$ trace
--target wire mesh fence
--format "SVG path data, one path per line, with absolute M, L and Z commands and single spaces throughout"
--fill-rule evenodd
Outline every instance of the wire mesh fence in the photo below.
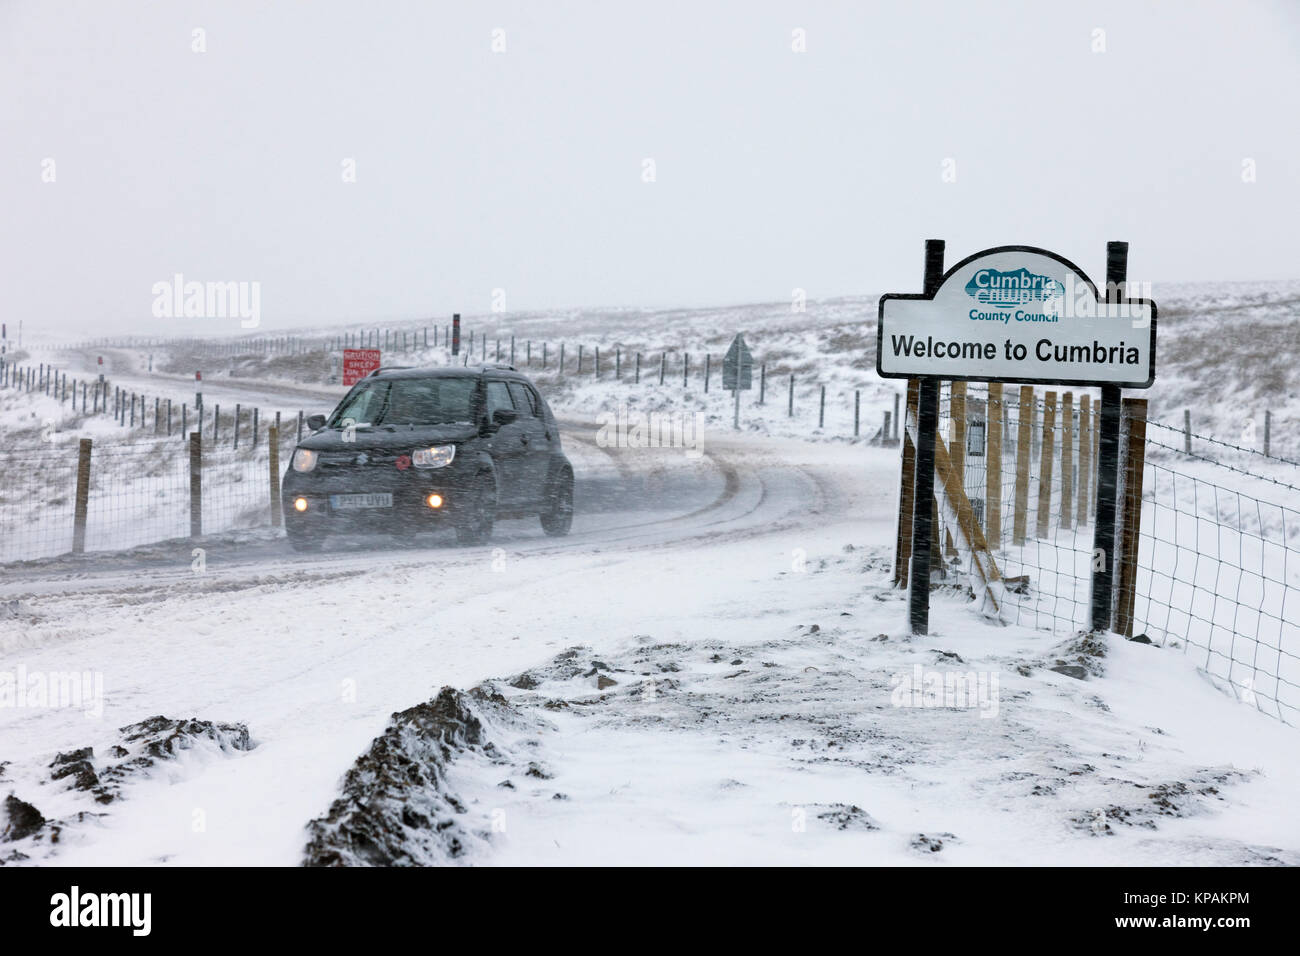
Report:
M 203 535 L 271 525 L 271 495 L 278 494 L 279 476 L 271 474 L 269 429 L 263 429 L 256 444 L 249 438 L 237 447 L 230 442 L 199 442 L 198 484 L 191 483 L 191 445 L 164 437 L 101 438 L 89 443 L 83 502 L 84 551 L 121 550 L 192 535 L 191 509 L 197 496 Z M 73 552 L 78 529 L 79 443 L 62 438 L 42 446 L 0 451 L 0 563 L 45 558 Z M 285 462 L 294 440 L 291 433 L 280 438 L 280 459 Z
M 956 402 L 947 391 L 940 402 L 940 435 L 947 444 L 949 457 L 962 476 L 962 486 L 1006 587 L 1002 600 L 1002 616 L 1007 622 L 1071 633 L 1088 625 L 1092 574 L 1096 437 L 1094 396 L 1084 392 L 1003 392 L 973 383 L 960 390 Z M 968 575 L 974 568 L 974 554 L 960 550 L 952 516 L 941 513 L 938 534 L 947 568 Z
M 1180 643 L 1205 672 L 1240 699 L 1293 724 L 1300 713 L 1300 512 L 1293 507 L 1263 500 L 1162 463 L 1146 462 L 1137 577 L 1134 596 L 1134 628 L 1157 644 Z
M 1170 428 L 1144 418 L 1145 402 L 1127 409 L 1122 441 L 1120 510 L 1128 493 L 1139 511 L 1131 579 L 1116 576 L 1116 628 L 1160 645 L 1182 647 L 1211 679 L 1243 700 L 1288 723 L 1296 723 L 1300 708 L 1300 487 L 1277 470 L 1289 462 L 1188 431 L 1181 445 L 1160 440 Z M 1001 608 L 1003 621 L 1066 633 L 1088 629 L 1095 559 L 1094 543 L 1098 449 L 1098 400 L 1094 393 L 1022 390 L 1012 395 L 973 385 L 941 398 L 939 435 L 946 443 L 951 465 L 960 469 L 963 489 L 1005 585 Z M 941 511 L 936 533 L 945 572 L 972 575 L 976 556 L 960 548 L 953 518 Z M 1187 450 L 1188 445 L 1210 451 L 1221 446 L 1228 461 Z M 1127 468 L 1137 468 L 1141 486 L 1125 488 Z M 1154 426 L 1155 438 L 1133 428 L 1136 422 Z M 1110 552 L 1123 562 L 1122 542 Z

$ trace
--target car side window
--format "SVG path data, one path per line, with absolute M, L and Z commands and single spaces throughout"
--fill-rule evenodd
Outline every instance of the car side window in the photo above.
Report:
M 510 382 L 509 389 L 512 397 L 521 417 L 537 417 L 537 409 L 534 397 L 526 386 L 516 382 Z
M 488 420 L 492 420 L 497 410 L 504 409 L 514 409 L 507 384 L 501 381 L 487 381 L 486 386 L 486 412 Z

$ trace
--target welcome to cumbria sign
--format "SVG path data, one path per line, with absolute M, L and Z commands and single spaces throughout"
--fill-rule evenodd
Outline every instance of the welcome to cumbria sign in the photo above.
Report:
M 946 272 L 932 295 L 886 294 L 879 303 L 877 370 L 885 378 L 920 378 L 1090 386 L 1150 387 L 1155 378 L 1156 304 L 1149 299 L 1106 300 L 1079 267 L 1052 252 L 1028 246 L 1002 246 L 971 255 Z

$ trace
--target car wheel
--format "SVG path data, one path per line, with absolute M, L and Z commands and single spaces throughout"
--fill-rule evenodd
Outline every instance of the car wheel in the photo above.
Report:
M 470 545 L 481 544 L 491 536 L 496 514 L 496 494 L 495 483 L 491 475 L 484 473 L 479 476 L 469 506 L 459 517 L 455 525 L 458 540 L 461 544 Z
M 553 536 L 563 536 L 568 534 L 571 528 L 573 516 L 573 475 L 567 469 L 558 476 L 548 499 L 548 508 L 540 514 L 541 525 L 546 534 Z
M 301 553 L 312 553 L 320 551 L 324 542 L 324 535 L 307 531 L 300 528 L 295 529 L 291 524 L 286 529 L 288 540 L 294 551 Z

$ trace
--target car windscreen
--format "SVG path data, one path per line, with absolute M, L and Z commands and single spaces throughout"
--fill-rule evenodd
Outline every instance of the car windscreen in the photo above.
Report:
M 415 378 L 380 380 L 364 383 L 347 397 L 331 419 L 330 427 L 340 427 L 349 421 L 357 426 L 374 425 L 424 425 L 473 422 L 476 379 L 467 377 L 444 377 L 440 378 Z

